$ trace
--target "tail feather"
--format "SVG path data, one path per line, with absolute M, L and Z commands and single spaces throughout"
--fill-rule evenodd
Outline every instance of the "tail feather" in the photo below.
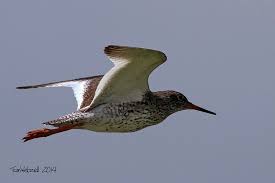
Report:
M 79 124 L 83 123 L 81 122 L 85 117 L 85 113 L 79 112 L 76 112 L 62 116 L 57 119 L 49 121 L 42 123 L 42 124 L 46 125 L 50 125 L 56 127 L 57 127 L 69 124 Z

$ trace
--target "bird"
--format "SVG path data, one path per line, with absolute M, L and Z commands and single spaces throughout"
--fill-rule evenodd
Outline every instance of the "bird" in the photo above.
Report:
M 43 84 L 17 87 L 17 89 L 26 89 L 46 87 L 72 87 L 77 103 L 77 109 L 76 111 L 53 120 L 42 123 L 47 126 L 51 126 L 51 128 L 42 128 L 29 131 L 22 139 L 25 142 L 36 138 L 45 137 L 58 133 L 74 129 L 83 129 L 98 132 L 115 132 L 120 133 L 135 132 L 143 129 L 147 127 L 161 123 L 170 115 L 176 112 L 189 109 L 195 110 L 211 114 L 216 115 L 214 112 L 207 110 L 192 103 L 180 92 L 169 90 L 152 92 L 149 87 L 148 79 L 152 71 L 165 62 L 167 58 L 163 52 L 156 50 L 144 48 L 113 45 L 109 45 L 105 47 L 104 52 L 114 65 L 105 75 L 101 75 L 62 81 L 54 82 Z

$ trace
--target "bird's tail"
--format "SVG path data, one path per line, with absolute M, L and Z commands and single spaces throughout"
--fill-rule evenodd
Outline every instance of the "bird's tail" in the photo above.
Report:
M 76 111 L 78 112 L 73 112 L 73 113 L 62 116 L 54 120 L 49 121 L 41 123 L 45 125 L 50 125 L 56 127 L 58 127 L 69 124 L 78 124 L 80 125 L 85 118 L 87 114 L 85 113 L 80 112 Z

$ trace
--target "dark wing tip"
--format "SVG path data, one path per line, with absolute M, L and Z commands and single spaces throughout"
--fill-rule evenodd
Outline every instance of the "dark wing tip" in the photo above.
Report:
M 105 54 L 109 55 L 117 51 L 119 51 L 124 50 L 122 49 L 126 47 L 114 45 L 107 45 L 109 46 L 105 47 L 104 52 Z
M 210 114 L 217 115 L 215 112 L 211 112 Z
M 24 89 L 35 88 L 37 87 L 31 86 L 19 86 L 21 87 L 16 87 L 16 89 Z
M 164 63 L 167 59 L 167 56 L 162 52 L 157 50 L 145 48 L 139 47 L 120 46 L 116 45 L 108 45 L 106 48 L 105 46 L 104 53 L 107 55 L 111 57 L 120 57 L 127 56 L 127 54 L 130 54 L 130 50 L 137 50 L 144 51 L 148 51 L 148 53 L 153 54 L 154 54 L 160 58 Z M 142 54 L 139 51 L 135 54 Z
M 167 61 L 167 57 L 166 54 L 160 51 L 160 53 L 162 56 L 162 58 L 164 62 Z

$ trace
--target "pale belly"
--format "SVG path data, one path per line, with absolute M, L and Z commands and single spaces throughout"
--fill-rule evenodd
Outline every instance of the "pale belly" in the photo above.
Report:
M 161 122 L 163 120 L 148 120 L 148 118 L 144 118 L 140 117 L 139 119 L 134 118 L 130 118 L 124 119 L 114 118 L 107 120 L 106 119 L 98 121 L 90 121 L 85 123 L 81 128 L 81 129 L 92 130 L 90 131 L 101 132 L 134 132 L 140 130 L 149 126 L 155 125 Z
M 141 106 L 136 106 L 135 110 L 130 109 L 130 111 L 127 106 L 123 106 L 117 109 L 115 106 L 103 106 L 93 111 L 92 116 L 85 120 L 84 124 L 79 128 L 89 130 L 97 132 L 134 132 L 140 130 L 149 126 L 155 125 L 163 121 L 165 117 L 159 114 L 157 109 L 153 109 L 151 107 L 140 105 Z
M 80 129 L 92 130 L 90 131 L 101 132 L 119 132 L 121 133 L 134 132 L 153 125 L 144 124 L 142 125 L 128 124 L 115 124 L 109 125 L 110 124 L 106 125 L 99 126 L 91 125 L 85 125 Z

